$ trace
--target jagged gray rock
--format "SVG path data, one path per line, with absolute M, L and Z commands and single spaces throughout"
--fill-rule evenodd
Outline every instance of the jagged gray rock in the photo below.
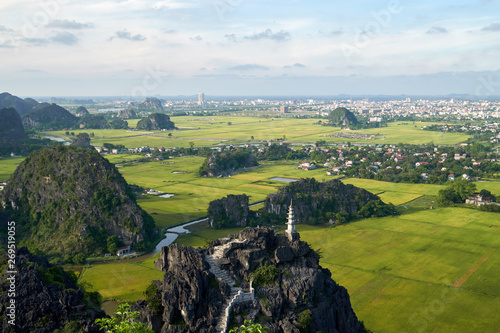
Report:
M 246 292 L 250 291 L 250 282 L 259 267 L 270 265 L 277 268 L 277 278 L 267 285 L 254 286 L 256 295 L 254 302 L 238 303 L 232 305 L 232 320 L 229 326 L 242 324 L 244 319 L 249 319 L 269 327 L 271 333 L 284 332 L 313 332 L 322 331 L 330 333 L 345 332 L 364 332 L 363 327 L 352 310 L 347 290 L 333 282 L 330 271 L 320 266 L 318 256 L 305 242 L 299 240 L 291 241 L 283 234 L 275 234 L 273 230 L 268 228 L 257 229 L 247 228 L 238 234 L 213 241 L 208 249 L 196 249 L 175 245 L 163 248 L 156 267 L 165 271 L 164 277 L 159 285 L 164 311 L 160 314 L 155 314 L 148 309 L 147 302 L 137 302 L 132 309 L 141 311 L 141 320 L 146 322 L 158 332 L 224 332 L 226 327 L 222 324 L 229 302 L 239 290 Z M 309 312 L 312 319 L 310 325 L 304 329 L 301 314 Z M 158 323 L 159 319 L 163 323 L 160 329 Z
M 99 328 L 94 323 L 94 319 L 106 316 L 104 312 L 98 308 L 96 303 L 93 307 L 84 298 L 84 294 L 69 276 L 58 267 L 50 264 L 45 258 L 31 254 L 26 247 L 20 247 L 16 254 L 16 260 L 15 293 L 16 309 L 15 326 L 9 324 L 10 316 L 7 307 L 12 299 L 9 295 L 10 284 L 7 279 L 11 274 L 3 274 L 0 278 L 0 332 L 17 332 L 22 333 L 27 332 L 48 333 L 63 327 L 69 322 L 73 322 L 85 332 L 100 332 Z M 6 262 L 8 256 L 4 255 L 1 260 Z M 50 278 L 54 281 L 45 281 Z

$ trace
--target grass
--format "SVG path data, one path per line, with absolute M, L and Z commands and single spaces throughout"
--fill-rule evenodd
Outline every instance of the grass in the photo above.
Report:
M 24 159 L 23 157 L 20 158 L 16 157 L 14 158 L 0 158 L 0 181 L 4 181 L 8 180 L 17 167 Z
M 382 128 L 353 131 L 364 134 L 376 135 L 378 140 L 349 139 L 324 136 L 344 131 L 340 128 L 316 125 L 317 119 L 270 118 L 248 117 L 213 116 L 205 118 L 183 116 L 170 118 L 180 130 L 170 132 L 148 132 L 131 130 L 74 130 L 75 135 L 84 132 L 94 132 L 95 136 L 90 144 L 101 145 L 105 142 L 116 144 L 122 144 L 128 147 L 134 147 L 147 145 L 152 146 L 175 147 L 189 147 L 189 142 L 194 142 L 196 146 L 209 146 L 223 142 L 230 143 L 236 143 L 247 142 L 252 137 L 256 140 L 272 140 L 285 137 L 287 141 L 309 143 L 324 139 L 327 143 L 341 143 L 348 142 L 372 144 L 376 143 L 389 144 L 405 143 L 412 144 L 426 143 L 432 141 L 436 144 L 456 144 L 466 140 L 470 136 L 459 133 L 445 133 L 424 131 L 419 128 L 431 124 L 418 122 L 413 123 L 397 122 Z M 53 131 L 44 134 L 66 137 L 65 131 Z M 134 127 L 138 120 L 129 120 L 130 127 Z M 169 133 L 173 135 L 168 138 Z M 202 121 L 209 118 L 209 121 Z
M 93 265 L 86 267 L 79 277 L 79 283 L 90 283 L 92 291 L 98 291 L 106 301 L 111 299 L 121 301 L 134 302 L 143 298 L 143 293 L 152 280 L 161 280 L 164 273 L 154 268 L 153 262 L 158 256 L 137 262 L 117 262 Z
M 230 234 L 236 234 L 240 232 L 243 228 L 231 228 L 229 229 L 208 229 L 202 230 L 188 234 L 180 235 L 175 242 L 186 246 L 199 247 L 203 247 L 208 245 L 212 241 L 216 239 L 225 237 Z
M 264 200 L 267 195 L 274 192 L 280 187 L 286 185 L 286 182 L 273 181 L 269 178 L 282 177 L 297 179 L 301 177 L 315 177 L 321 179 L 332 179 L 336 177 L 326 176 L 324 169 L 305 171 L 296 169 L 297 162 L 290 162 L 282 161 L 274 163 L 268 163 L 252 170 L 226 178 L 205 178 L 197 176 L 197 171 L 205 159 L 201 157 L 193 156 L 189 157 L 179 157 L 165 161 L 135 162 L 133 161 L 117 165 L 120 171 L 128 182 L 139 185 L 148 189 L 153 189 L 175 195 L 169 199 L 151 195 L 140 196 L 138 200 L 139 205 L 154 217 L 158 227 L 164 227 L 188 221 L 205 216 L 209 203 L 214 200 L 222 198 L 230 194 L 249 194 L 251 203 Z M 131 160 L 126 155 L 117 155 L 112 157 L 115 162 Z
M 393 183 L 366 179 L 348 178 L 343 180 L 344 183 L 363 188 L 379 196 L 385 203 L 392 203 L 395 205 L 400 205 L 425 195 L 437 195 L 440 189 L 445 187 L 442 185 L 417 184 L 403 183 Z
M 401 216 L 365 220 L 337 227 L 321 227 L 299 226 L 301 239 L 307 241 L 315 249 L 320 249 L 322 255 L 321 264 L 332 271 L 334 280 L 348 289 L 353 307 L 359 319 L 364 321 L 368 328 L 376 332 L 458 332 L 467 327 L 467 331 L 495 332 L 500 322 L 500 318 L 493 314 L 500 310 L 500 284 L 497 277 L 500 272 L 500 256 L 498 252 L 500 245 L 500 215 L 462 208 L 417 209 L 418 203 Z M 464 276 L 469 278 L 457 289 L 452 286 Z M 426 206 L 431 202 L 427 196 L 417 199 Z

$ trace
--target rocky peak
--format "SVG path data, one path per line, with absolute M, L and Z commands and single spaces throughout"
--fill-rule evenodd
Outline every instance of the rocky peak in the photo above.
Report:
M 363 332 L 363 328 L 352 309 L 347 291 L 332 280 L 330 272 L 320 266 L 318 256 L 305 242 L 298 240 L 290 241 L 284 234 L 275 234 L 273 230 L 268 228 L 255 229 L 248 227 L 238 234 L 213 241 L 207 249 L 196 249 L 175 245 L 163 248 L 156 267 L 165 271 L 164 279 L 157 283 L 162 304 L 161 313 L 153 313 L 148 307 L 147 302 L 139 302 L 133 307 L 141 312 L 141 319 L 158 332 L 224 332 L 233 325 L 242 324 L 244 319 L 249 319 L 269 327 L 271 332 Z
M 83 117 L 90 114 L 88 110 L 83 106 L 81 106 L 77 108 L 76 111 L 75 115 L 78 117 Z
M 31 254 L 26 247 L 20 247 L 16 254 L 16 271 L 15 278 L 16 294 L 15 298 L 16 306 L 15 327 L 8 323 L 10 319 L 8 307 L 12 298 L 9 294 L 11 274 L 2 272 L 3 274 L 0 278 L 0 332 L 27 332 L 48 333 L 61 328 L 71 322 L 85 332 L 99 332 L 98 327 L 94 324 L 94 320 L 105 315 L 99 308 L 99 304 L 92 304 L 94 300 L 86 298 L 84 292 L 75 284 L 75 280 L 60 268 L 50 264 L 45 258 Z M 0 257 L 3 266 L 7 261 L 7 255 Z
M 133 110 L 129 109 L 123 109 L 125 110 L 120 110 L 118 113 L 118 117 L 122 118 L 123 119 L 132 119 L 137 117 L 136 113 Z

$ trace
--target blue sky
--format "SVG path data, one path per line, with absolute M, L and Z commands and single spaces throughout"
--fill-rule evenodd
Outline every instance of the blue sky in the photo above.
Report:
M 500 5 L 498 0 L 448 1 L 416 1 L 402 0 L 378 1 L 224 0 L 92 0 L 3 0 L 0 4 L 0 90 L 23 96 L 75 96 L 120 95 L 139 96 L 193 94 L 202 91 L 209 95 L 248 95 L 427 94 L 431 95 L 461 93 L 484 96 L 500 94 Z

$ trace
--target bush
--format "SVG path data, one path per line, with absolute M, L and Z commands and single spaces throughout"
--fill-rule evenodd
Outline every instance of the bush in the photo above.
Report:
M 243 325 L 239 326 L 241 327 L 231 329 L 228 333 L 265 333 L 269 332 L 269 328 L 268 327 L 264 327 L 259 324 L 252 324 L 252 322 L 247 320 L 245 320 Z
M 309 331 L 310 326 L 312 322 L 312 315 L 311 310 L 308 309 L 303 311 L 299 314 L 299 318 L 298 320 L 299 324 L 299 328 L 301 332 L 305 333 Z
M 126 303 L 123 304 L 119 305 L 117 309 L 113 318 L 108 318 L 96 319 L 95 322 L 98 325 L 107 333 L 153 333 L 155 332 L 147 327 L 146 328 L 146 324 L 132 321 L 141 314 L 137 311 L 132 312 L 130 309 L 130 305 Z
M 270 285 L 274 283 L 278 277 L 279 273 L 279 272 L 278 268 L 273 265 L 270 265 L 267 263 L 262 266 L 258 268 L 252 273 L 253 281 L 253 285 L 255 286 L 259 286 Z
M 147 288 L 145 292 L 144 293 L 145 297 L 145 301 L 147 302 L 149 308 L 155 312 L 155 314 L 160 315 L 163 311 L 163 307 L 162 303 L 161 294 L 156 284 L 155 283 L 151 283 Z

